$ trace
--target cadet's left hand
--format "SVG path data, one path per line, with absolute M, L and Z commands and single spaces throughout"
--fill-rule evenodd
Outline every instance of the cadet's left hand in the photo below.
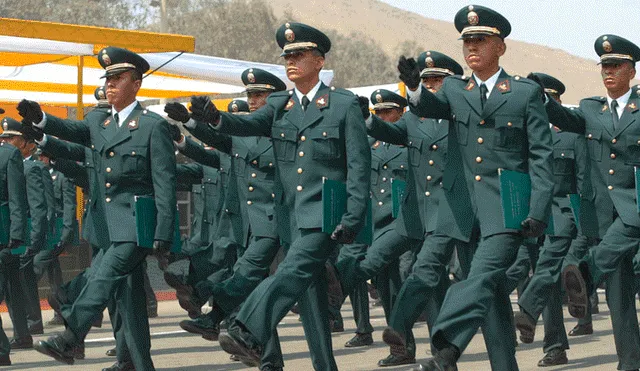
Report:
M 351 230 L 346 226 L 342 224 L 338 224 L 335 229 L 331 235 L 331 239 L 341 244 L 352 244 L 355 239 L 356 233 Z
M 369 104 L 369 100 L 367 97 L 363 96 L 358 96 L 358 102 L 360 106 L 362 113 L 364 119 L 366 120 L 370 117 Z
M 409 89 L 413 91 L 417 89 L 420 83 L 420 72 L 417 64 L 414 58 L 410 58 L 408 59 L 403 56 L 401 56 L 399 60 L 397 68 L 400 73 L 399 78 Z
M 531 238 L 537 238 L 543 234 L 547 226 L 546 224 L 533 218 L 527 217 L 521 224 L 522 229 L 521 232 L 524 237 Z
M 217 125 L 220 118 L 220 113 L 216 107 L 211 101 L 209 97 L 205 96 L 193 96 L 191 99 L 191 106 L 192 116 L 195 120 L 204 122 L 210 124 Z
M 18 103 L 17 108 L 19 115 L 28 121 L 28 122 L 38 124 L 43 120 L 43 113 L 40 106 L 37 102 L 24 99 Z
M 153 254 L 158 261 L 158 266 L 163 272 L 168 266 L 168 257 L 171 247 L 171 242 L 167 241 L 159 240 L 154 240 L 153 247 Z

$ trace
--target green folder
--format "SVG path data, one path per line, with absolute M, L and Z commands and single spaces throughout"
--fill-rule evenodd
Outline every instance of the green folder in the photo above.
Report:
M 391 180 L 392 202 L 392 217 L 396 219 L 399 215 L 400 210 L 400 206 L 404 197 L 406 187 L 406 183 L 404 180 L 392 178 Z
M 575 222 L 577 226 L 580 226 L 580 212 L 581 198 L 579 194 L 568 194 L 567 197 L 569 198 L 570 204 L 574 217 Z
M 322 231 L 326 233 L 331 234 L 335 229 L 337 225 L 341 222 L 342 218 L 346 211 L 347 201 L 347 194 L 346 185 L 339 181 L 323 178 L 322 197 Z M 373 238 L 372 208 L 371 199 L 368 200 L 366 217 L 364 226 L 357 236 L 355 241 L 362 244 L 371 245 Z
M 150 196 L 135 196 L 135 217 L 136 223 L 137 245 L 144 248 L 153 248 L 157 218 L 157 212 L 154 198 Z M 177 208 L 175 215 L 174 237 L 171 252 L 176 253 L 180 253 L 181 249 L 181 242 L 179 226 L 179 216 Z
M 502 169 L 498 169 L 500 184 L 501 201 L 505 228 L 520 230 L 522 221 L 526 219 L 529 213 L 531 193 L 531 181 L 528 174 L 519 172 Z M 544 234 L 549 235 L 554 235 L 553 218 L 551 214 Z
M 637 210 L 640 215 L 640 172 L 637 166 L 634 167 L 635 181 L 636 201 Z
M 32 223 L 31 218 L 27 218 L 27 225 L 25 235 L 25 240 L 22 245 L 16 248 L 11 250 L 11 254 L 14 255 L 21 255 L 25 253 L 26 251 L 26 247 L 30 245 L 31 245 L 31 237 Z
M 8 205 L 2 205 L 0 208 L 0 245 L 8 245 L 10 238 L 10 213 Z

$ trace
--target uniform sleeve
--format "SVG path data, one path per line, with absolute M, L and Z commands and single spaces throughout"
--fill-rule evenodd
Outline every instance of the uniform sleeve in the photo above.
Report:
M 450 84 L 447 84 L 448 80 L 449 79 L 445 78 L 442 88 L 435 94 L 425 89 L 420 85 L 418 90 L 420 95 L 419 100 L 411 98 L 409 101 L 410 110 L 419 117 L 425 117 L 439 119 L 449 119 L 451 115 L 449 102 L 445 92 L 447 88 Z M 412 94 L 418 94 L 418 92 L 416 92 Z
M 44 152 L 50 153 L 53 157 L 58 158 L 63 158 L 75 161 L 85 162 L 85 147 L 81 145 L 62 140 L 51 136 L 47 136 L 47 141 L 40 147 Z
M 531 180 L 531 189 L 530 210 L 528 216 L 539 221 L 547 222 L 550 214 L 554 187 L 554 177 L 552 169 L 552 160 L 553 148 L 551 134 L 549 127 L 549 121 L 542 102 L 540 98 L 541 94 L 540 87 L 537 86 L 529 93 L 527 111 L 526 126 L 529 150 L 528 159 L 528 170 Z
M 357 99 L 354 97 L 351 104 L 348 108 L 345 123 L 345 141 L 347 168 L 347 180 L 346 184 L 347 192 L 347 205 L 346 212 L 343 216 L 341 222 L 343 224 L 353 231 L 358 232 L 364 225 L 370 194 L 371 151 L 369 145 L 363 117 Z
M 27 171 L 25 176 L 26 180 L 27 195 L 31 225 L 30 237 L 31 239 L 31 247 L 35 252 L 39 251 L 45 247 L 48 228 L 48 221 L 47 217 L 48 209 L 45 189 L 42 171 L 38 166 L 32 165 Z
M 587 175 L 587 171 L 589 164 L 586 151 L 586 145 L 587 147 L 586 139 L 583 135 L 579 135 L 574 141 L 575 165 L 575 170 L 576 182 L 578 194 L 582 194 L 584 187 L 584 182 Z
M 41 168 L 43 179 L 43 184 L 46 197 L 47 201 L 47 217 L 50 230 L 52 233 L 55 225 L 56 211 L 56 202 L 53 182 L 48 168 L 41 166 Z
M 178 186 L 183 189 L 190 190 L 191 185 L 202 183 L 203 173 L 202 165 L 195 163 L 189 164 L 178 164 L 176 168 L 176 173 L 178 181 Z
M 153 124 L 150 141 L 150 152 L 151 172 L 157 212 L 157 221 L 154 240 L 172 241 L 174 234 L 174 220 L 177 206 L 176 193 L 176 162 L 173 144 L 170 137 L 168 127 L 169 124 L 165 121 L 161 121 Z
M 208 145 L 212 146 L 225 153 L 231 153 L 232 149 L 232 140 L 230 136 L 222 134 L 208 125 L 204 123 L 196 121 L 194 126 L 190 128 L 188 126 L 187 129 L 192 135 Z
M 80 165 L 74 161 L 62 158 L 56 159 L 53 165 L 54 169 L 60 172 L 69 180 L 75 185 L 84 189 L 88 189 L 89 185 L 87 169 L 84 166 Z
M 390 123 L 386 122 L 374 115 L 372 115 L 371 127 L 368 131 L 368 134 L 377 139 L 386 142 L 397 145 L 405 145 L 407 141 L 407 131 L 406 120 L 403 116 L 397 123 Z
M 27 222 L 27 217 L 28 205 L 26 195 L 26 187 L 23 163 L 23 159 L 18 150 L 15 150 L 8 163 L 7 174 L 10 220 L 11 220 L 10 229 L 10 239 L 22 241 L 25 241 L 25 234 Z
M 184 155 L 201 164 L 218 169 L 220 168 L 220 156 L 218 152 L 213 150 L 208 150 L 191 139 L 186 137 L 184 148 L 180 150 Z M 226 137 L 230 139 L 232 138 Z M 230 149 L 230 143 L 229 146 Z
M 53 135 L 65 140 L 80 144 L 84 146 L 90 146 L 91 142 L 90 134 L 89 121 L 96 115 L 88 115 L 83 121 L 62 119 L 51 115 L 47 115 L 46 122 L 44 126 L 43 131 L 47 134 Z
M 76 199 L 76 190 L 74 185 L 70 180 L 63 176 L 62 185 L 63 209 L 63 228 L 61 235 L 60 242 L 64 244 L 71 244 L 75 237 L 77 221 L 76 218 L 76 208 L 77 204 Z
M 251 136 L 260 136 L 271 137 L 271 128 L 275 112 L 274 107 L 270 104 L 266 104 L 266 105 L 248 115 L 235 115 L 225 112 L 221 112 L 222 116 L 219 124 L 215 128 L 218 132 L 234 136 L 242 136 L 246 137 Z
M 545 105 L 546 111 L 550 122 L 562 130 L 581 134 L 585 134 L 585 120 L 581 109 L 573 109 L 565 107 L 553 99 L 548 99 Z

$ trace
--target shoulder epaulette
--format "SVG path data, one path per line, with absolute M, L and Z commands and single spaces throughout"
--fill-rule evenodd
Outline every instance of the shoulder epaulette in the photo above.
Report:
M 539 86 L 535 81 L 528 79 L 519 75 L 515 75 L 510 78 L 514 81 L 525 83 L 535 86 Z
M 337 88 L 333 86 L 331 86 L 330 89 L 331 93 L 337 93 L 348 96 L 354 96 L 354 92 L 353 94 L 351 91 L 341 88 Z
M 165 120 L 162 116 L 158 115 L 158 114 L 147 109 L 144 109 L 142 113 L 142 116 L 148 117 L 157 120 Z
M 594 96 L 592 97 L 585 98 L 582 100 L 587 100 L 600 102 L 604 102 L 606 101 L 606 97 L 602 96 Z

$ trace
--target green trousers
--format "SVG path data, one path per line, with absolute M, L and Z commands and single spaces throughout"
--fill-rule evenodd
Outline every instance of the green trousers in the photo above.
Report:
M 46 249 L 39 252 L 34 258 L 34 269 L 37 282 L 43 277 L 46 272 L 47 278 L 52 293 L 55 293 L 63 282 L 62 277 L 62 273 L 58 257 L 53 249 Z
M 569 264 L 578 265 L 579 263 L 584 257 L 588 253 L 589 249 L 598 244 L 596 240 L 579 234 L 572 242 L 570 249 L 565 258 L 564 265 L 565 266 Z M 592 318 L 591 305 L 592 301 L 597 304 L 598 302 L 598 295 L 595 289 L 591 296 L 591 300 L 588 301 L 587 305 L 587 309 L 585 317 L 578 319 L 578 325 L 592 324 Z
M 38 281 L 36 276 L 34 263 L 35 255 L 24 255 L 20 257 L 20 275 L 21 283 L 24 294 L 22 295 L 23 305 L 27 313 L 29 327 L 36 326 L 42 326 L 42 317 L 38 292 Z
M 356 284 L 353 289 L 348 295 L 350 299 L 353 312 L 354 320 L 356 324 L 356 334 L 369 334 L 373 332 L 373 328 L 370 322 L 369 300 L 366 280 Z M 362 244 L 350 244 L 341 246 L 335 262 L 345 259 L 356 259 L 354 260 L 364 259 L 367 253 L 367 246 Z M 343 320 L 340 311 L 335 308 L 330 308 L 330 317 L 338 323 L 342 324 Z
M 591 275 L 594 288 L 605 279 L 607 286 L 606 291 L 607 301 L 610 311 L 616 349 L 619 359 L 618 369 L 625 370 L 640 368 L 640 333 L 638 326 L 635 297 L 636 293 L 633 259 L 637 253 L 640 240 L 640 228 L 625 225 L 620 218 L 616 218 L 605 234 L 602 240 L 596 247 L 591 249 L 580 264 L 581 269 L 587 268 Z
M 113 323 L 114 331 L 119 334 L 122 328 L 124 336 L 116 336 L 117 346 L 123 349 L 122 341 L 126 342 L 129 353 L 136 370 L 155 370 L 150 355 L 150 338 L 143 278 L 144 273 L 143 262 L 148 253 L 148 249 L 143 249 L 130 242 L 113 243 L 105 253 L 72 306 L 64 308 L 62 313 L 68 327 L 63 336 L 72 344 L 83 340 L 88 332 L 94 319 L 107 307 L 109 301 L 113 300 L 117 301 L 117 310 L 126 325 L 119 327 L 117 323 Z
M 248 333 L 249 341 L 264 348 L 275 332 L 278 324 L 296 302 L 298 303 L 303 326 L 310 351 L 313 366 L 315 370 L 338 370 L 333 356 L 328 314 L 327 281 L 321 278 L 325 276 L 325 263 L 337 245 L 331 240 L 329 235 L 316 229 L 302 229 L 291 244 L 288 252 L 275 274 L 262 281 L 248 297 L 237 315 L 236 320 Z
M 439 350 L 449 343 L 454 345 L 463 353 L 480 326 L 482 330 L 492 369 L 505 371 L 518 370 L 515 354 L 515 333 L 513 329 L 513 316 L 507 283 L 506 271 L 515 262 L 519 247 L 524 240 L 519 234 L 498 234 L 482 238 L 475 253 L 472 261 L 468 279 L 452 285 L 447 292 L 432 332 L 432 345 Z
M 389 322 L 389 326 L 398 332 L 405 335 L 406 353 L 414 358 L 416 354 L 415 339 L 412 330 L 415 323 L 422 313 L 426 311 L 427 323 L 431 331 L 438 315 L 447 290 L 450 284 L 447 267 L 456 248 L 457 248 L 461 269 L 464 275 L 468 274 L 474 249 L 473 244 L 463 242 L 444 235 L 436 234 L 428 234 L 425 239 L 419 252 L 411 273 L 402 286 L 399 292 L 398 297 L 393 306 Z M 391 353 L 395 355 L 403 355 L 394 353 L 396 349 L 391 349 Z
M 23 306 L 25 301 L 22 297 L 23 293 L 19 273 L 20 262 L 19 257 L 10 254 L 10 250 L 5 248 L 0 251 L 0 302 L 6 299 L 14 329 L 14 338 L 29 338 L 28 323 L 25 309 Z M 4 356 L 8 356 L 10 352 L 10 346 L 9 341 L 2 327 L 1 318 L 0 321 L 0 355 Z M 14 305 L 9 305 L 12 299 Z

